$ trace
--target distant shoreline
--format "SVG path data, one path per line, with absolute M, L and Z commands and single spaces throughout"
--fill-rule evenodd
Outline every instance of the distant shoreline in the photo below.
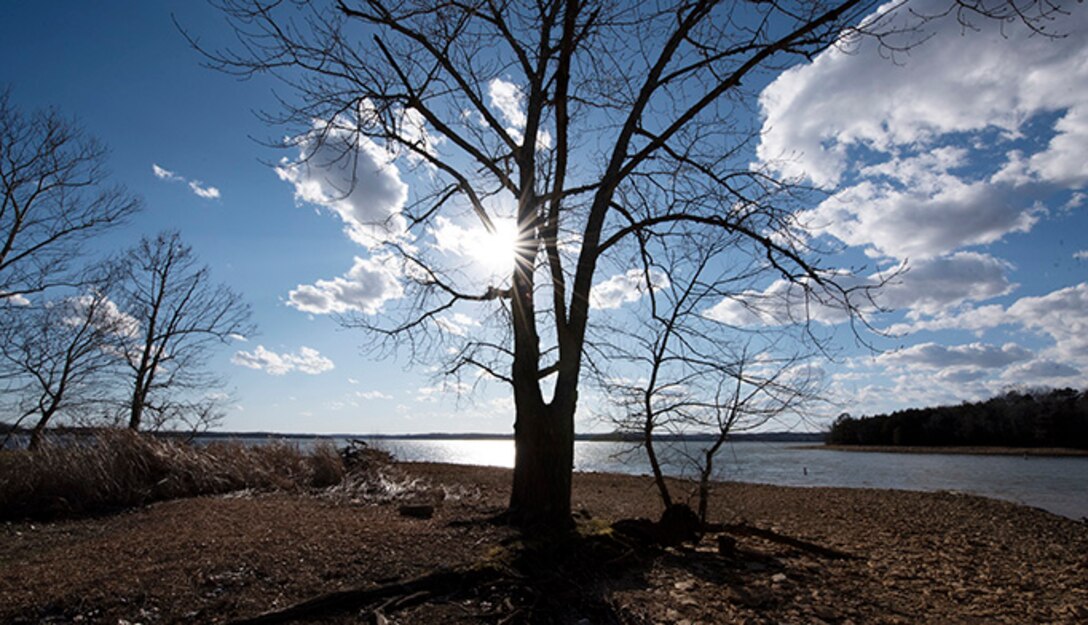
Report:
M 1003 447 L 969 446 L 885 446 L 863 445 L 832 445 L 805 445 L 798 448 L 837 451 L 881 453 L 941 454 L 948 455 L 976 455 L 1054 457 L 1088 457 L 1088 450 L 1068 448 L 1025 448 Z

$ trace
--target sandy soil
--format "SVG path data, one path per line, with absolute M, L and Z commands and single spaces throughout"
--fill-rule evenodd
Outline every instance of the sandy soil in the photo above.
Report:
M 852 555 L 836 560 L 785 543 L 737 535 L 737 552 L 720 556 L 715 535 L 697 544 L 654 550 L 627 550 L 608 528 L 613 519 L 657 516 L 661 510 L 649 479 L 597 474 L 576 474 L 574 501 L 584 538 L 564 545 L 533 546 L 532 538 L 487 521 L 503 508 L 510 478 L 507 470 L 428 464 L 398 466 L 400 486 L 416 482 L 397 499 L 395 488 L 379 497 L 352 492 L 246 494 L 165 502 L 115 515 L 43 524 L 11 523 L 0 526 L 0 623 L 223 623 L 277 609 L 329 591 L 377 587 L 443 569 L 497 564 L 510 575 L 439 594 L 321 613 L 305 623 L 568 623 L 879 624 L 1088 623 L 1088 524 L 1008 503 L 963 495 L 839 489 L 806 489 L 730 483 L 716 486 L 710 518 L 723 523 L 741 523 Z M 433 518 L 421 519 L 400 515 L 404 496 L 438 503 Z

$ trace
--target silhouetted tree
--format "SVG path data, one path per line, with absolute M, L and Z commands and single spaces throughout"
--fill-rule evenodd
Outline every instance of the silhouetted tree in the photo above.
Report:
M 208 267 L 199 265 L 192 248 L 184 244 L 177 232 L 167 231 L 141 241 L 117 259 L 115 266 L 119 275 L 116 300 L 122 311 L 133 320 L 135 327 L 120 347 L 128 369 L 131 392 L 126 411 L 128 428 L 135 430 L 143 428 L 156 429 L 171 421 L 197 419 L 191 426 L 217 417 L 216 406 L 222 396 L 221 381 L 207 370 L 206 364 L 214 346 L 252 333 L 254 328 L 250 321 L 251 311 L 240 295 L 225 285 L 213 283 Z
M 654 285 L 643 298 L 647 310 L 639 315 L 641 322 L 625 325 L 602 324 L 603 336 L 592 344 L 603 362 L 611 364 L 598 374 L 609 400 L 599 411 L 608 416 L 619 432 L 635 432 L 648 458 L 663 506 L 667 510 L 675 504 L 664 476 L 663 455 L 684 472 L 694 468 L 697 484 L 698 518 L 705 523 L 716 454 L 732 433 L 752 430 L 788 414 L 797 414 L 815 399 L 820 381 L 807 363 L 811 355 L 798 351 L 802 343 L 789 331 L 803 328 L 780 327 L 755 334 L 729 333 L 705 312 L 728 294 L 738 293 L 763 273 L 758 266 L 740 270 L 733 266 L 722 268 L 710 264 L 724 250 L 736 244 L 729 238 L 703 239 L 700 245 L 662 250 L 657 255 L 644 254 L 644 283 Z
M 107 184 L 106 149 L 55 110 L 41 111 L 26 115 L 17 110 L 7 90 L 0 92 L 0 307 L 22 300 L 27 295 L 39 292 L 50 286 L 70 282 L 75 278 L 70 272 L 72 261 L 81 254 L 83 242 L 120 223 L 140 207 L 140 202 L 122 187 Z
M 625 267 L 641 241 L 687 246 L 706 230 L 736 235 L 723 263 L 745 258 L 763 263 L 797 291 L 799 315 L 808 303 L 853 308 L 846 276 L 825 267 L 798 233 L 794 188 L 753 163 L 746 147 L 758 136 L 755 86 L 768 74 L 857 36 L 898 35 L 886 45 L 906 48 L 920 40 L 894 10 L 864 21 L 881 3 L 861 0 L 731 3 L 711 1 L 620 3 L 554 0 L 532 3 L 481 0 L 453 3 L 366 0 L 302 3 L 225 0 L 220 2 L 241 42 L 236 50 L 203 50 L 211 66 L 242 76 L 271 72 L 293 89 L 283 114 L 269 117 L 292 125 L 295 146 L 316 165 L 328 167 L 330 155 L 353 179 L 340 190 L 346 198 L 354 189 L 360 154 L 382 149 L 426 170 L 432 192 L 416 192 L 409 208 L 367 228 L 371 250 L 404 285 L 404 297 L 386 303 L 382 316 L 346 315 L 344 324 L 367 329 L 405 349 L 426 348 L 428 332 L 441 332 L 441 315 L 456 305 L 477 304 L 496 319 L 495 334 L 471 337 L 450 370 L 473 366 L 513 387 L 516 455 L 509 518 L 521 524 L 569 525 L 575 415 L 591 323 L 591 288 L 603 267 Z M 495 230 L 494 197 L 508 199 L 517 231 L 514 269 L 496 284 L 474 279 L 420 241 L 451 213 L 471 211 L 484 229 Z M 1050 4 L 1005 7 L 963 2 L 951 5 L 961 21 L 983 13 L 1014 17 Z
M 46 427 L 62 414 L 73 418 L 93 412 L 102 413 L 111 398 L 111 389 L 115 388 L 119 366 L 116 348 L 121 337 L 134 329 L 109 298 L 109 275 L 99 270 L 92 278 L 81 280 L 86 284 L 78 293 L 56 298 L 29 307 L 0 330 L 0 358 L 11 375 L 6 380 L 4 396 L 11 399 L 17 414 L 16 427 L 27 419 L 34 419 L 28 447 L 33 450 L 41 444 Z

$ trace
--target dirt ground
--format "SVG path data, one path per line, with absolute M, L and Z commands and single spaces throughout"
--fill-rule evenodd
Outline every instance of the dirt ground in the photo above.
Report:
M 226 623 L 255 616 L 336 591 L 394 589 L 365 603 L 346 591 L 309 616 L 284 622 L 413 624 L 498 623 L 852 624 L 1088 623 L 1088 524 L 1008 503 L 963 495 L 840 489 L 805 489 L 728 483 L 715 486 L 710 520 L 764 532 L 723 534 L 727 549 L 719 552 L 719 535 L 707 535 L 696 545 L 643 549 L 610 529 L 613 520 L 634 517 L 657 517 L 661 511 L 650 479 L 602 474 L 576 474 L 574 499 L 579 533 L 545 542 L 490 521 L 505 504 L 510 478 L 508 470 L 433 464 L 401 464 L 380 496 L 344 489 L 310 493 L 247 493 L 164 502 L 114 515 L 48 523 L 10 523 L 0 526 L 0 623 Z M 451 569 L 464 583 L 433 584 L 421 593 L 408 580 Z M 404 516 L 400 508 L 407 500 L 436 504 L 432 519 Z

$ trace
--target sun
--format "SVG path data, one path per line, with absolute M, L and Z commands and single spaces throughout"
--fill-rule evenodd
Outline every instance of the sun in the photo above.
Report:
M 485 230 L 480 229 L 478 241 L 470 242 L 471 254 L 478 263 L 490 273 L 503 275 L 512 272 L 518 236 L 517 226 L 513 219 L 498 219 L 494 221 L 495 231 L 490 233 Z

